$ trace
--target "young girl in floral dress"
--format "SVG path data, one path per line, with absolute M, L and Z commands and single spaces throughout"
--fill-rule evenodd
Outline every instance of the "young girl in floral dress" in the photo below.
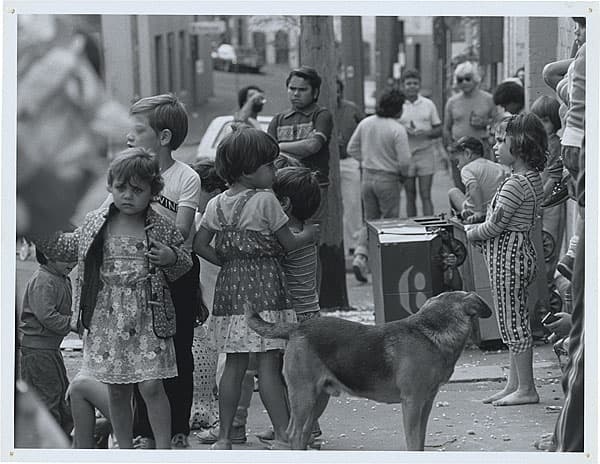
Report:
M 163 184 L 157 159 L 141 147 L 124 150 L 108 167 L 108 188 L 114 198 L 110 206 L 88 213 L 82 226 L 71 233 L 63 233 L 37 241 L 37 245 L 50 257 L 78 261 L 78 273 L 74 299 L 74 314 L 80 315 L 76 322 L 79 329 L 85 328 L 82 372 L 107 385 L 110 420 L 120 448 L 132 448 L 132 400 L 133 386 L 136 382 L 148 406 L 150 422 L 155 435 L 157 448 L 170 448 L 171 440 L 169 403 L 163 388 L 162 379 L 177 376 L 177 369 L 172 336 L 165 335 L 155 320 L 160 313 L 174 321 L 174 310 L 167 282 L 176 280 L 191 268 L 191 257 L 183 247 L 183 237 L 172 222 L 152 210 L 149 205 L 153 197 L 159 193 Z
M 274 180 L 275 171 L 273 163 L 279 152 L 278 144 L 267 134 L 257 129 L 241 128 L 227 136 L 218 146 L 215 163 L 217 173 L 229 184 L 229 189 L 209 201 L 194 241 L 194 249 L 201 257 L 221 267 L 216 284 L 212 316 L 209 323 L 209 329 L 218 351 L 228 354 L 219 386 L 219 409 L 220 421 L 219 438 L 212 449 L 232 449 L 230 434 L 233 419 L 239 400 L 242 380 L 247 369 L 249 353 L 257 353 L 260 395 L 273 424 L 277 441 L 286 441 L 285 430 L 289 421 L 284 384 L 282 379 L 280 350 L 285 348 L 285 341 L 264 339 L 247 326 L 242 305 L 246 302 L 266 320 L 291 322 L 296 320 L 280 260 L 285 252 L 317 240 L 317 226 L 307 226 L 302 233 L 293 235 L 287 225 L 288 218 L 270 188 Z M 214 236 L 215 246 L 209 245 Z

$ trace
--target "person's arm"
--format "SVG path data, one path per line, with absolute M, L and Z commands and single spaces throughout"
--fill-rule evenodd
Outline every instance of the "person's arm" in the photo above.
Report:
M 301 232 L 296 233 L 292 233 L 287 224 L 286 224 L 275 231 L 275 236 L 287 253 L 301 247 L 317 241 L 318 240 L 319 228 L 318 224 L 306 224 Z
M 185 240 L 189 236 L 192 228 L 196 211 L 194 208 L 185 206 L 179 206 L 177 212 L 175 224 L 177 228 L 184 238 Z
M 398 129 L 395 135 L 395 150 L 397 158 L 401 173 L 404 174 L 410 163 L 411 157 L 411 153 L 406 130 L 402 125 L 398 124 Z
M 573 60 L 572 58 L 564 60 L 549 63 L 545 65 L 542 72 L 542 76 L 545 82 L 551 89 L 556 90 L 557 85 L 563 78 L 567 71 L 570 64 Z
M 361 125 L 360 123 L 355 129 L 347 145 L 346 149 L 348 156 L 352 157 L 358 161 L 362 161 L 361 148 Z
M 288 142 L 279 142 L 280 151 L 281 151 L 291 155 L 298 159 L 302 159 L 319 152 L 326 141 L 322 135 L 313 132 L 307 139 Z
M 75 262 L 78 258 L 79 243 L 81 237 L 82 227 L 78 227 L 74 232 L 57 232 L 49 236 L 33 236 L 27 237 L 51 260 L 65 262 Z
M 247 122 L 249 117 L 253 114 L 253 106 L 255 102 L 261 101 L 264 97 L 264 93 L 257 93 L 252 95 L 252 97 L 247 99 L 243 106 L 237 111 L 234 114 L 234 121 Z
M 467 231 L 467 238 L 470 240 L 486 240 L 498 236 L 504 232 L 509 224 L 514 214 L 523 203 L 525 195 L 525 191 L 517 179 L 510 178 L 502 187 L 498 195 L 495 206 L 490 217 L 487 218 L 485 222 L 477 225 Z
M 301 140 L 290 142 L 279 142 L 281 152 L 289 153 L 300 160 L 319 152 L 325 143 L 326 145 L 331 139 L 333 128 L 333 118 L 330 112 L 325 109 L 320 109 L 314 120 L 314 128 L 310 135 L 305 140 Z
M 585 133 L 585 86 L 586 78 L 585 74 L 586 62 L 585 56 L 586 52 L 586 46 L 584 43 L 578 51 L 573 64 L 573 71 L 571 75 L 571 84 L 569 88 L 569 104 L 565 119 L 565 128 L 562 136 L 561 143 L 563 147 L 575 147 L 579 149 L 582 147 L 583 140 Z
M 193 251 L 201 257 L 209 262 L 218 266 L 223 265 L 217 254 L 215 249 L 210 244 L 216 232 L 201 226 L 194 237 L 193 244 Z
M 451 133 L 453 122 L 451 108 L 451 101 L 448 101 L 445 107 L 444 114 L 444 119 L 442 127 L 442 134 L 444 146 L 448 149 L 452 142 L 452 133 Z
M 48 280 L 39 283 L 41 284 L 30 288 L 29 300 L 30 309 L 43 327 L 61 336 L 67 335 L 70 331 L 70 324 L 71 314 L 61 314 L 57 306 L 58 301 L 60 297 L 60 291 L 54 282 Z
M 176 226 L 183 236 L 186 241 L 192 230 L 195 214 L 199 205 L 201 190 L 201 182 L 199 177 L 194 171 L 193 175 L 189 175 L 183 179 L 184 184 L 181 189 L 181 192 L 177 201 L 178 205 L 175 223 Z

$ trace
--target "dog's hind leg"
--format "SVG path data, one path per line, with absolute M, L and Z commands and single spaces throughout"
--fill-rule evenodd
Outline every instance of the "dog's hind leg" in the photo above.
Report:
M 314 410 L 316 397 L 316 392 L 313 385 L 305 385 L 295 386 L 289 385 L 289 389 L 290 421 L 288 425 L 287 432 L 292 450 L 304 450 L 308 447 L 308 442 L 312 428 L 312 422 L 314 417 L 316 417 Z

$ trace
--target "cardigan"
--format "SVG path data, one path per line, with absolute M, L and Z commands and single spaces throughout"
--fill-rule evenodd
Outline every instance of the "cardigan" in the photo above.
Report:
M 71 329 L 81 333 L 82 328 L 89 328 L 100 286 L 100 270 L 103 258 L 102 253 L 105 230 L 108 218 L 117 210 L 112 202 L 108 207 L 98 209 L 87 214 L 82 225 L 70 233 L 58 232 L 50 237 L 36 239 L 35 244 L 51 259 L 59 261 L 77 261 L 77 272 L 73 298 L 73 317 L 71 321 Z M 153 292 L 152 298 L 168 313 L 174 312 L 172 301 L 166 301 L 171 292 L 158 289 L 168 287 L 167 281 L 175 281 L 192 268 L 191 254 L 182 247 L 184 239 L 171 220 L 148 208 L 146 212 L 146 221 L 147 238 L 162 242 L 174 250 L 177 260 L 171 265 L 158 268 L 163 272 L 155 272 L 151 269 L 148 276 Z

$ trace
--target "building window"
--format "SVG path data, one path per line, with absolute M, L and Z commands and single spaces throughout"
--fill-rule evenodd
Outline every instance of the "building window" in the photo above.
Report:
M 161 35 L 157 35 L 155 38 L 155 65 L 156 87 L 156 92 L 161 93 L 163 88 L 162 71 L 164 69 L 163 50 L 163 41 Z
M 175 65 L 175 40 L 173 31 L 167 34 L 167 52 L 168 66 L 167 70 L 168 82 L 168 91 L 173 91 L 174 89 L 173 74 L 176 68 Z
M 420 43 L 416 43 L 414 49 L 414 67 L 416 70 L 421 71 L 421 45 Z
M 185 37 L 185 31 L 181 30 L 179 33 L 179 84 L 180 90 L 186 89 L 186 81 L 185 77 L 186 63 L 186 53 L 185 44 L 186 46 Z

